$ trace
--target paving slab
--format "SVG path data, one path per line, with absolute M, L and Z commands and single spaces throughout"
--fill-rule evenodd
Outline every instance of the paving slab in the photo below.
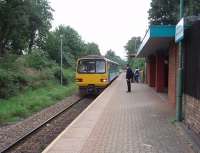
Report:
M 119 78 L 100 95 L 84 112 L 63 131 L 61 135 L 57 137 L 55 141 L 47 147 L 43 153 L 117 153 L 193 153 L 193 152 L 183 134 L 178 131 L 173 123 L 175 112 L 175 108 L 166 101 L 151 88 L 146 85 L 136 83 L 132 84 L 132 92 L 128 93 L 126 91 L 126 85 L 125 76 L 123 73 Z

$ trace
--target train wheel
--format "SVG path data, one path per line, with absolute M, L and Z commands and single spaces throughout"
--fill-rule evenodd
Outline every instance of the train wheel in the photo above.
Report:
M 79 96 L 82 97 L 86 96 L 87 95 L 87 91 L 86 88 L 80 88 L 79 86 Z

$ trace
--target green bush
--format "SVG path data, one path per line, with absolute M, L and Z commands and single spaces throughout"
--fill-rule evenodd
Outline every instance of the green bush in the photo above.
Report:
M 42 51 L 38 50 L 34 51 L 31 54 L 27 55 L 26 56 L 26 66 L 29 67 L 30 67 L 41 70 L 42 69 L 47 67 L 51 67 L 50 68 L 56 65 L 56 63 L 49 59 L 48 60 L 48 56 Z
M 60 81 L 61 77 L 61 70 L 59 69 L 57 69 L 57 72 L 56 70 L 54 74 L 57 80 Z M 64 73 L 62 73 L 62 77 L 63 85 L 67 85 L 69 83 L 67 77 L 64 76 Z
M 27 85 L 28 82 L 27 79 L 24 74 L 18 72 L 8 71 L 4 69 L 1 69 L 0 67 L 0 98 L 8 98 L 8 97 L 16 95 L 19 91 L 23 89 L 23 87 Z
M 26 90 L 30 88 L 35 90 L 35 89 L 46 86 L 49 80 L 58 83 L 60 83 L 60 66 L 57 64 L 41 51 L 37 50 L 36 49 L 33 53 L 26 55 L 9 55 L 0 60 L 0 99 L 6 99 Z M 63 85 L 68 85 L 69 83 L 74 81 L 74 78 L 75 74 L 73 69 L 67 69 L 63 68 Z
M 135 69 L 139 68 L 140 70 L 144 70 L 145 64 L 145 60 L 142 58 L 136 58 L 131 60 L 130 59 L 129 63 L 133 69 Z
M 4 124 L 10 122 L 16 121 L 24 118 L 44 108 L 56 103 L 60 100 L 70 95 L 75 91 L 77 90 L 77 86 L 74 84 L 70 84 L 67 86 L 60 86 L 59 84 L 50 81 L 46 84 L 47 85 L 35 90 L 30 89 L 23 93 L 8 99 L 9 100 L 3 100 L 0 104 L 0 124 Z
M 64 69 L 63 72 L 64 78 L 67 78 L 69 82 L 74 82 L 75 74 L 75 70 L 70 68 L 68 69 Z
M 18 68 L 15 62 L 18 57 L 17 55 L 13 55 L 12 54 L 8 55 L 4 56 L 6 57 L 0 58 L 0 68 L 7 70 L 11 70 L 9 71 L 13 70 L 11 71 L 16 71 Z

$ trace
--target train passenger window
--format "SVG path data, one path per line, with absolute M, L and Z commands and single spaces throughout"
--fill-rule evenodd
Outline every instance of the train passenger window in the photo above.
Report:
M 97 60 L 96 63 L 96 73 L 105 73 L 105 61 L 101 60 Z

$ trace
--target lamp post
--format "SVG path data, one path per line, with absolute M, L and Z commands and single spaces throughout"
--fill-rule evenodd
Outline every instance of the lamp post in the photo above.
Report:
M 135 46 L 134 44 L 135 51 L 136 53 L 136 45 L 137 37 L 135 37 Z
M 179 42 L 179 50 L 178 59 L 179 63 L 178 66 L 178 70 L 177 87 L 177 94 L 176 111 L 176 119 L 177 121 L 181 121 L 182 119 L 182 105 L 183 89 L 183 71 L 184 57 L 183 44 L 182 40 L 180 41 Z M 184 4 L 184 0 L 180 0 L 180 18 L 181 20 L 184 16 L 184 10 L 183 12 Z
M 60 76 L 61 74 L 60 79 L 61 87 L 63 83 L 62 73 L 64 71 L 62 70 L 63 60 L 63 35 L 60 35 L 61 42 L 60 47 Z

